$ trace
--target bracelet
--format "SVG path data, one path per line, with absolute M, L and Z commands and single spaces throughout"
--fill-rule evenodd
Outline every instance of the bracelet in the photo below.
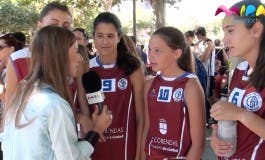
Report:
M 95 146 L 99 139 L 99 134 L 97 132 L 93 131 L 89 131 L 85 136 L 85 138 L 84 139 L 92 144 L 93 148 Z

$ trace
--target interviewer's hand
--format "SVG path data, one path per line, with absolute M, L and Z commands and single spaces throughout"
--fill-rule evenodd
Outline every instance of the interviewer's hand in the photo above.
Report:
M 81 126 L 81 130 L 83 133 L 87 133 L 87 132 L 92 130 L 93 126 L 93 123 L 90 117 L 82 113 L 78 113 L 76 116 L 76 120 L 78 124 L 79 123 Z
M 103 110 L 101 114 L 97 114 L 99 113 L 99 110 L 97 106 L 96 105 L 95 110 L 92 115 L 93 127 L 93 129 L 92 130 L 96 132 L 100 135 L 100 141 L 104 141 L 106 140 L 104 135 L 104 131 L 108 128 L 112 121 L 112 113 L 108 110 L 106 105 L 104 105 Z
M 216 124 L 213 124 L 212 127 L 213 131 L 212 129 L 211 142 L 211 147 L 216 155 L 219 156 L 224 156 L 232 149 L 232 145 L 231 143 L 220 140 L 217 136 L 217 129 L 218 129 Z

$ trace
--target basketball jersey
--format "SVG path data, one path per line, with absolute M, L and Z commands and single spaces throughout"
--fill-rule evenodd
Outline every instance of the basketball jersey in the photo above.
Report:
M 29 48 L 26 48 L 19 50 L 11 54 L 10 57 L 11 63 L 13 64 L 14 70 L 16 74 L 18 82 L 19 82 L 28 74 L 29 70 L 30 58 L 31 54 L 30 53 Z
M 102 88 L 105 97 L 104 104 L 107 105 L 109 110 L 112 111 L 113 119 L 111 124 L 108 129 L 104 133 L 107 139 L 107 141 L 103 143 L 98 143 L 92 156 L 92 160 L 134 160 L 136 152 L 136 127 L 135 108 L 133 96 L 133 90 L 131 82 L 128 76 L 125 75 L 123 70 L 115 66 L 108 68 L 104 68 L 100 63 L 97 56 L 90 60 L 90 70 L 94 71 L 98 74 L 102 81 Z
M 245 109 L 258 115 L 265 120 L 265 105 L 262 101 L 265 100 L 265 89 L 262 89 L 262 91 L 257 91 L 253 86 L 249 85 L 248 81 L 249 77 L 247 77 L 247 73 L 249 66 L 247 62 L 241 62 L 234 71 L 230 86 L 229 88 L 230 90 L 228 101 L 231 102 L 237 106 Z M 244 160 L 265 160 L 265 145 L 264 140 L 246 127 L 241 123 L 237 121 L 237 146 L 236 153 L 228 159 Z M 220 157 L 219 157 L 219 159 L 225 159 Z
M 149 114 L 150 127 L 145 147 L 146 156 L 148 160 L 168 158 L 168 159 L 175 158 L 185 158 L 191 146 L 190 128 L 188 112 L 184 97 L 185 86 L 190 78 L 196 78 L 196 76 L 192 74 L 186 72 L 174 80 L 170 81 L 165 80 L 159 75 L 154 78 L 147 95 L 147 99 Z

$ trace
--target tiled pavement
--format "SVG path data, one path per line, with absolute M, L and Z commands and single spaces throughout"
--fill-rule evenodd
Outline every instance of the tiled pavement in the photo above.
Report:
M 206 128 L 206 137 L 207 137 L 206 139 L 205 148 L 203 156 L 203 160 L 216 160 L 216 157 L 213 152 L 210 146 L 210 140 L 207 138 L 209 138 L 211 134 L 211 130 L 210 128 Z

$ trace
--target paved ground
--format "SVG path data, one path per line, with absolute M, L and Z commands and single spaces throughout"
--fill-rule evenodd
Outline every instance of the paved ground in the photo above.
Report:
M 212 150 L 210 146 L 210 141 L 206 138 L 206 141 L 205 148 L 203 156 L 203 160 L 215 160 L 217 159 Z M 211 133 L 211 129 L 206 128 L 206 137 L 209 137 L 210 137 Z

